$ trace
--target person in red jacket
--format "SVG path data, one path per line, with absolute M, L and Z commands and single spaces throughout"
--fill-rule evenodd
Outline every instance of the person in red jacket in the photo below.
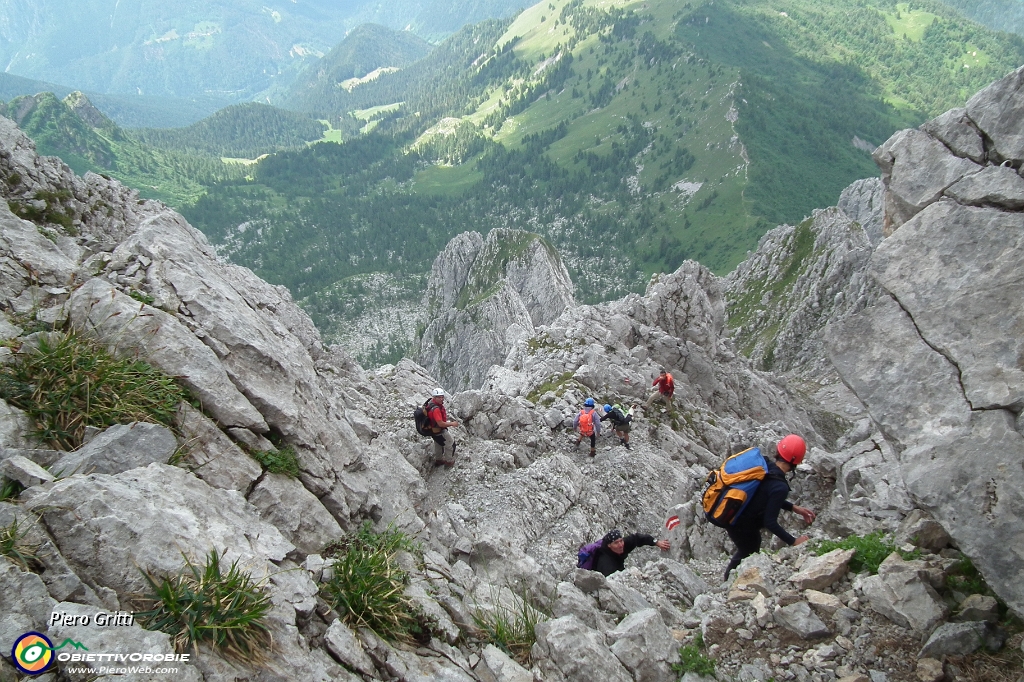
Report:
M 674 381 L 672 375 L 662 367 L 658 376 L 651 384 L 659 389 L 653 393 L 648 399 L 645 404 L 646 411 L 649 411 L 656 400 L 661 400 L 671 411 L 672 405 L 672 399 L 674 392 Z
M 436 464 L 450 467 L 455 464 L 455 449 L 456 445 L 452 434 L 448 431 L 449 427 L 458 427 L 459 423 L 455 421 L 449 421 L 444 405 L 444 390 L 438 387 L 433 393 L 427 412 L 435 435 L 433 437 L 434 442 L 433 453 Z

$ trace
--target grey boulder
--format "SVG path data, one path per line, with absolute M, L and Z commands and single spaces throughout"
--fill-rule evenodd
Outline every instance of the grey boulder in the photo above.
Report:
M 111 426 L 77 450 L 62 457 L 53 468 L 64 476 L 79 473 L 115 474 L 154 463 L 166 464 L 177 449 L 178 443 L 173 433 L 165 427 L 156 424 L 137 422 L 132 424 Z

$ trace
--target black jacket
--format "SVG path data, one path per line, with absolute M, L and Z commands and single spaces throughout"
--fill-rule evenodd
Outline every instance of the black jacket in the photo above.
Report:
M 629 535 L 624 538 L 625 544 L 623 554 L 617 554 L 606 547 L 601 547 L 595 554 L 592 570 L 600 572 L 606 576 L 624 569 L 624 563 L 629 553 L 638 547 L 655 545 L 655 538 L 650 535 L 637 533 Z
M 614 407 L 612 410 L 600 418 L 600 421 L 610 420 L 614 426 L 628 423 L 632 420 L 632 415 L 627 416 L 620 410 Z
M 765 478 L 759 485 L 753 497 L 736 522 L 735 526 L 754 526 L 767 529 L 791 546 L 796 539 L 779 525 L 778 517 L 781 510 L 792 511 L 794 505 L 786 499 L 790 491 L 784 472 L 772 461 L 768 461 L 768 472 Z

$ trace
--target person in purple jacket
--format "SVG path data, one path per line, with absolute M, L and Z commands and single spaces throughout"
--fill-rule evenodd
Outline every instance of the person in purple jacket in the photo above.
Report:
M 600 572 L 606 576 L 624 569 L 624 563 L 630 552 L 641 546 L 658 546 L 663 552 L 670 549 L 669 540 L 657 540 L 651 535 L 636 533 L 623 537 L 620 530 L 612 530 L 603 537 L 601 548 L 596 551 L 593 562 L 593 570 Z

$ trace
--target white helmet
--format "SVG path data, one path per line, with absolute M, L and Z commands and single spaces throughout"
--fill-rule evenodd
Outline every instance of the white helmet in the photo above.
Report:
M 440 388 L 435 388 L 432 393 L 433 398 L 434 397 L 439 397 L 437 396 L 443 397 L 445 394 L 443 388 L 438 387 Z

